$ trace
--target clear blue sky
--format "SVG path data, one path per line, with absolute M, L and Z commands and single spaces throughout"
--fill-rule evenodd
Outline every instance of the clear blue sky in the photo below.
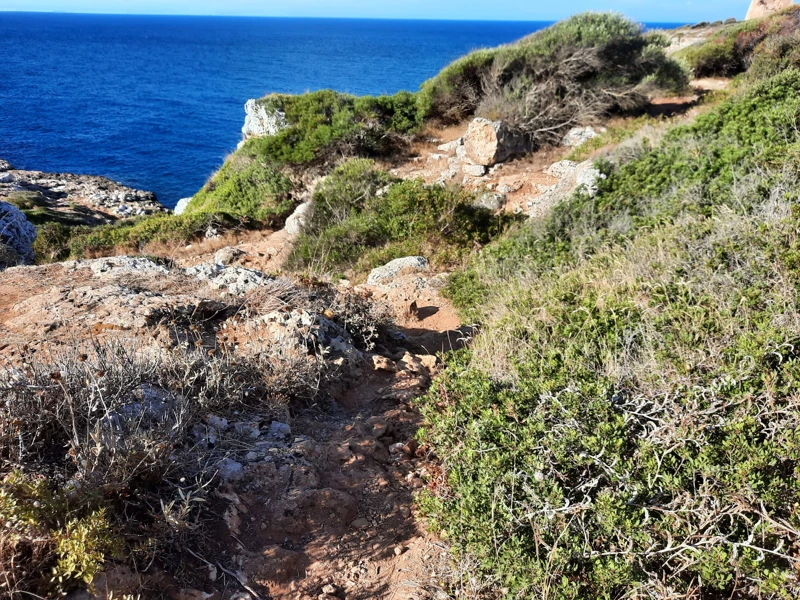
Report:
M 503 20 L 556 20 L 584 10 L 612 10 L 622 12 L 638 21 L 657 22 L 693 22 L 723 19 L 730 17 L 743 18 L 751 0 L 604 0 L 600 2 L 588 0 L 543 1 L 539 0 L 265 0 L 0 0 L 0 10 L 149 14 L 253 15 L 278 16 L 400 18 Z

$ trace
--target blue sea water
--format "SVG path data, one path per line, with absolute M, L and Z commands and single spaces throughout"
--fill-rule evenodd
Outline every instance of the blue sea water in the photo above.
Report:
M 244 101 L 272 92 L 297 93 L 326 88 L 357 94 L 377 94 L 413 90 L 455 58 L 471 50 L 511 42 L 543 27 L 548 23 L 402 21 L 85 15 L 0 12 L 0 156 L 18 168 L 102 175 L 142 189 L 153 190 L 164 204 L 171 207 L 181 198 L 194 194 L 240 140 Z

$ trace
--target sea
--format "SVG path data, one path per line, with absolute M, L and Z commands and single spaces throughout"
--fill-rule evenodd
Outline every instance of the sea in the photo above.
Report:
M 417 91 L 420 84 L 453 60 L 471 50 L 510 43 L 550 24 L 546 22 L 486 22 L 277 18 L 92 15 L 0 12 L 0 156 L 19 169 L 101 175 L 137 188 L 155 192 L 160 201 L 171 209 L 180 198 L 194 195 L 240 141 L 246 100 L 272 93 L 300 93 L 326 88 L 353 94 L 391 94 L 401 90 Z

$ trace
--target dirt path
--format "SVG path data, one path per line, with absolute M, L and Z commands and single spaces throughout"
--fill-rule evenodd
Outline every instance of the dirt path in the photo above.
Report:
M 458 321 L 452 306 L 427 284 L 429 278 L 403 277 L 389 290 L 374 288 L 366 290 L 390 304 L 406 338 L 387 347 L 382 345 L 351 386 L 332 391 L 324 406 L 312 407 L 294 417 L 285 445 L 270 449 L 266 458 L 246 466 L 243 479 L 230 485 L 221 495 L 219 527 L 206 551 L 215 556 L 228 557 L 228 569 L 237 573 L 263 598 L 285 599 L 356 600 L 378 599 L 417 600 L 431 598 L 431 566 L 443 560 L 443 547 L 420 527 L 414 515 L 414 494 L 424 489 L 437 470 L 427 459 L 426 449 L 417 447 L 414 437 L 421 421 L 412 401 L 426 391 L 438 366 L 430 352 L 463 345 L 466 332 L 457 329 Z M 408 316 L 403 307 L 412 294 L 426 311 L 416 316 Z M 226 590 L 242 587 L 237 581 L 222 581 Z M 195 569 L 207 570 L 201 559 Z

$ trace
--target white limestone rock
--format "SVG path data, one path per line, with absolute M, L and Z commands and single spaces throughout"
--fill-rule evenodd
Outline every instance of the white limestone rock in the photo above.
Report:
M 188 206 L 192 199 L 192 197 L 184 198 L 179 200 L 174 209 L 173 212 L 176 215 L 181 215 L 187 210 Z
M 281 131 L 289 126 L 285 113 L 276 108 L 272 109 L 264 105 L 265 104 L 251 98 L 245 105 L 245 121 L 242 131 L 245 138 L 272 136 L 277 134 Z
M 35 227 L 29 222 L 23 212 L 10 203 L 0 202 L 0 243 L 8 250 L 0 255 L 0 269 L 18 264 L 29 264 L 33 262 L 34 258 L 33 244 L 37 235 Z
M 516 155 L 530 151 L 530 146 L 525 137 L 512 131 L 502 121 L 493 121 L 483 118 L 476 118 L 470 124 L 464 139 L 464 147 L 467 158 L 474 164 L 491 167 Z
M 411 256 L 394 260 L 384 266 L 373 269 L 368 277 L 367 284 L 372 285 L 379 285 L 385 283 L 387 280 L 392 279 L 402 272 L 411 272 L 415 273 L 428 271 L 429 265 L 427 258 L 419 256 Z
M 310 202 L 305 202 L 297 207 L 293 214 L 287 218 L 285 225 L 286 232 L 291 235 L 299 235 L 310 220 L 313 214 L 313 204 Z

